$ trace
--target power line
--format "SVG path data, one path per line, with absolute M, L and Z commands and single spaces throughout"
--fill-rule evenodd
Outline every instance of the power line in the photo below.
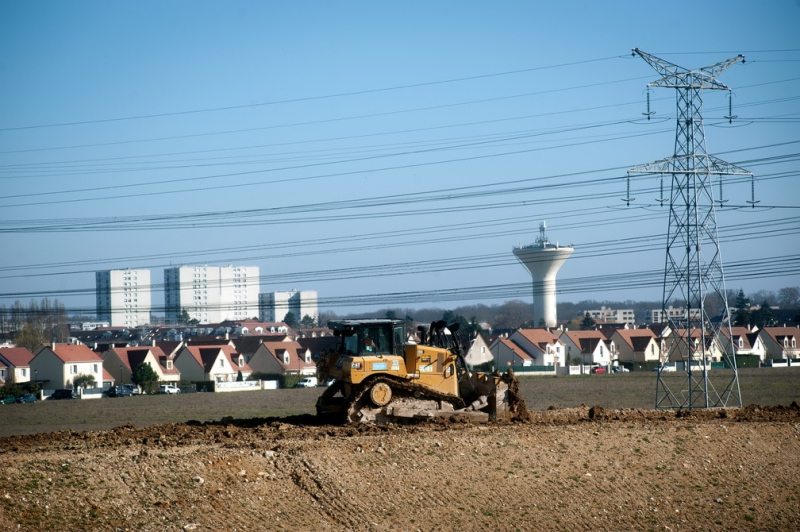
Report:
M 48 151 L 119 145 L 203 137 L 269 130 L 274 129 L 331 123 L 360 119 L 427 111 L 500 101 L 586 88 L 591 88 L 606 84 L 613 84 L 644 79 L 647 77 L 636 77 L 597 83 L 580 85 L 487 98 L 429 106 L 418 107 L 373 113 L 354 115 L 324 119 L 271 125 L 251 128 L 244 128 L 141 139 L 131 139 L 119 141 L 33 148 L 0 151 L 0 154 L 12 154 Z M 799 80 L 800 76 L 778 80 L 764 82 L 750 86 L 741 86 L 738 90 L 759 86 L 789 82 Z
M 0 128 L 0 131 L 8 131 L 92 124 L 185 115 L 223 111 L 245 109 L 291 103 L 295 103 L 369 94 L 445 84 L 519 74 L 530 72 L 605 61 L 622 57 L 620 56 L 609 56 L 598 58 L 518 69 L 500 72 L 480 74 L 446 79 L 397 85 L 385 87 L 349 91 L 320 95 L 274 100 L 255 103 L 212 107 L 189 110 L 146 114 L 78 121 L 28 125 Z

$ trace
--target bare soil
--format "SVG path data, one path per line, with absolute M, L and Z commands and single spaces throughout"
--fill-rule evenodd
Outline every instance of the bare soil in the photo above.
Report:
M 0 530 L 270 530 L 274 529 L 393 530 L 707 530 L 798 530 L 800 526 L 800 407 L 797 402 L 737 409 L 681 412 L 599 406 L 560 407 L 557 401 L 524 393 L 527 403 L 535 407 L 528 423 L 475 425 L 449 420 L 421 425 L 374 427 L 320 425 L 312 415 L 300 414 L 268 418 L 237 415 L 205 421 L 117 426 L 108 430 L 40 432 L 0 438 Z M 174 396 L 55 403 L 63 415 L 84 403 L 94 409 L 132 409 L 137 404 L 190 416 L 192 401 L 211 401 L 215 394 L 188 395 L 173 403 Z M 288 390 L 278 397 L 304 402 L 309 392 Z M 10 405 L 0 416 L 26 408 L 52 408 L 42 405 Z M 248 403 L 261 401 L 261 395 L 231 394 Z M 585 380 L 588 388 L 613 381 Z M 541 390 L 550 385 L 543 382 L 524 384 Z M 543 409 L 537 400 L 552 404 L 552 409 Z

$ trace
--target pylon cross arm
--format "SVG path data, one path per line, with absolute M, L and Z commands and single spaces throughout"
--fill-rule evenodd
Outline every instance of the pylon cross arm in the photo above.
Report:
M 753 174 L 745 169 L 711 155 L 687 155 L 683 156 L 675 156 L 632 167 L 627 171 L 628 175 L 645 174 L 684 174 L 691 173 L 715 175 L 732 175 L 749 176 Z
M 700 70 L 706 73 L 712 79 L 718 76 L 733 65 L 739 62 L 745 63 L 745 59 L 743 55 L 740 54 L 736 56 L 719 62 L 713 65 L 701 68 Z
M 742 54 L 696 70 L 689 70 L 636 48 L 632 52 L 641 57 L 662 77 L 648 85 L 652 87 L 681 88 L 687 88 L 713 90 L 730 90 L 726 85 L 716 80 L 719 75 L 736 63 L 746 61 Z

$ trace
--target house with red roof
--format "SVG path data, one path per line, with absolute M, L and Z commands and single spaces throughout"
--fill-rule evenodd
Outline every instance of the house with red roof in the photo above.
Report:
M 0 350 L 0 363 L 7 369 L 0 376 L 5 382 L 22 383 L 31 381 L 33 377 L 30 366 L 30 362 L 33 357 L 33 353 L 25 347 L 2 347 Z
M 283 341 L 271 342 L 266 341 L 261 343 L 259 347 L 248 360 L 249 366 L 255 371 L 268 374 L 288 374 L 310 376 L 316 375 L 316 365 L 313 360 L 311 349 L 302 347 L 297 341 L 287 340 Z
M 771 360 L 780 359 L 784 360 L 788 359 L 795 360 L 800 359 L 800 326 L 794 327 L 763 327 L 759 333 L 759 338 L 763 341 L 766 352 L 766 358 Z
M 499 337 L 494 340 L 490 346 L 490 351 L 494 358 L 497 369 L 501 371 L 510 366 L 530 366 L 537 365 L 535 359 L 529 354 L 524 349 L 508 338 L 503 337 Z
M 692 329 L 688 335 L 686 329 L 675 329 L 674 331 L 669 328 L 665 328 L 662 333 L 661 343 L 660 348 L 662 357 L 670 362 L 684 361 L 690 358 L 694 360 L 702 360 L 704 356 L 710 361 L 720 361 L 723 356 L 722 346 L 718 342 L 712 335 L 707 333 L 704 339 L 701 339 L 701 329 Z M 691 336 L 691 340 L 687 344 L 687 336 Z
M 527 329 L 519 329 L 509 336 L 509 340 L 518 346 L 533 359 L 533 365 L 554 366 L 559 366 L 564 367 L 566 363 L 565 346 L 556 333 L 547 328 L 531 328 Z
M 249 377 L 253 370 L 246 362 L 243 355 L 237 352 L 233 346 L 227 345 L 185 345 L 179 349 L 174 359 L 174 365 L 180 373 L 181 379 L 194 382 L 210 381 L 219 382 L 234 382 L 240 379 L 245 380 Z
M 567 363 L 579 358 L 582 364 L 607 366 L 610 365 L 616 354 L 609 344 L 610 343 L 616 347 L 613 341 L 607 342 L 604 333 L 598 330 L 562 330 L 559 337 L 565 346 Z
M 57 389 L 73 388 L 74 378 L 86 375 L 94 377 L 95 382 L 98 387 L 104 382 L 103 365 L 103 359 L 96 353 L 83 344 L 75 344 L 55 343 L 50 346 L 41 348 L 30 361 L 30 367 L 43 387 Z
M 758 356 L 763 363 L 766 356 L 766 347 L 763 340 L 759 335 L 758 330 L 752 331 L 748 327 L 734 326 L 729 332 L 725 326 L 721 330 L 722 334 L 720 337 L 724 349 L 729 349 L 732 342 L 736 355 L 743 355 Z
M 105 368 L 117 383 L 132 383 L 132 375 L 141 364 L 148 364 L 158 376 L 159 382 L 177 382 L 181 380 L 180 371 L 174 366 L 174 356 L 166 355 L 159 346 L 140 346 L 138 347 L 117 347 L 110 349 L 102 354 Z
M 622 328 L 614 330 L 610 340 L 614 342 L 618 356 L 618 360 L 622 362 L 643 363 L 653 361 L 658 361 L 661 353 L 661 347 L 654 332 L 647 328 L 637 328 L 629 329 Z

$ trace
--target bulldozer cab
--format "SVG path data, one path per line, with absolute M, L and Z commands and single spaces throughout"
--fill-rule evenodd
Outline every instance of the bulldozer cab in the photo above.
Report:
M 379 320 L 346 320 L 329 322 L 329 326 L 334 332 L 334 336 L 340 336 L 339 353 L 349 356 L 363 356 L 402 355 L 405 336 L 405 330 L 403 322 L 399 320 Z

